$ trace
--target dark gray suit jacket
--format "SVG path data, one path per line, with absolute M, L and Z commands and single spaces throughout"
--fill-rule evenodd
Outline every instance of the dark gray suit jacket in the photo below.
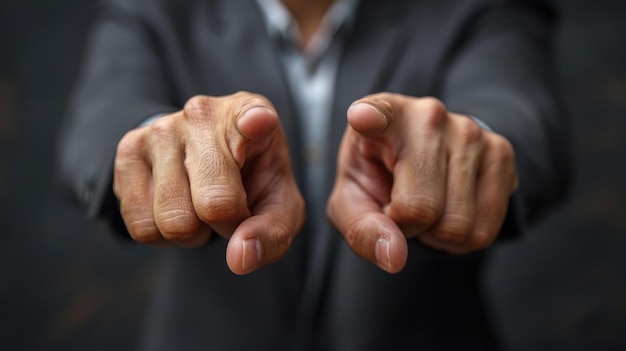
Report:
M 484 253 L 455 258 L 439 254 L 411 242 L 407 268 L 398 275 L 389 275 L 352 254 L 339 236 L 327 224 L 325 230 L 315 233 L 303 230 L 286 259 L 243 278 L 230 273 L 224 261 L 225 241 L 216 238 L 206 247 L 194 250 L 173 249 L 168 252 L 147 328 L 145 344 L 149 350 L 306 350 L 488 349 L 495 347 L 480 294 L 479 274 Z M 567 124 L 553 89 L 553 70 L 550 62 L 552 13 L 547 7 L 531 1 L 461 0 L 361 1 L 354 26 L 340 63 L 330 133 L 332 163 L 325 192 L 329 192 L 333 181 L 335 153 L 345 126 L 347 106 L 354 100 L 372 92 L 388 91 L 417 96 L 437 96 L 453 111 L 477 116 L 514 144 L 521 186 L 514 198 L 501 237 L 515 236 L 563 195 L 567 176 Z M 123 135 L 153 114 L 178 110 L 193 94 L 223 95 L 242 90 L 263 94 L 275 104 L 288 136 L 298 181 L 304 181 L 298 163 L 301 156 L 298 120 L 286 79 L 254 0 L 106 0 L 88 47 L 86 63 L 71 104 L 71 112 L 61 140 L 61 169 L 66 182 L 93 217 L 106 218 L 118 233 L 125 233 L 111 188 L 112 166 L 116 145 Z

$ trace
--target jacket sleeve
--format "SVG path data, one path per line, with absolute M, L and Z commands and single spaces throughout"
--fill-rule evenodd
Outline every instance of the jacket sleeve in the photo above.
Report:
M 508 217 L 502 232 L 503 237 L 516 236 L 535 221 L 566 194 L 570 170 L 569 122 L 560 102 L 560 97 L 556 89 L 557 81 L 552 54 L 555 17 L 550 7 L 543 3 L 528 1 L 500 1 L 495 5 L 486 7 L 476 21 L 463 44 L 456 49 L 441 85 L 442 99 L 450 110 L 475 116 L 484 122 L 495 132 L 507 138 L 514 147 L 520 187 L 512 199 Z
M 117 0 L 104 3 L 99 16 L 94 25 L 85 55 L 84 65 L 68 108 L 68 115 L 60 137 L 59 170 L 63 182 L 92 218 L 107 214 L 120 231 L 126 234 L 112 190 L 112 171 L 117 144 L 126 132 L 138 126 L 148 117 L 160 113 L 178 110 L 173 104 L 167 81 L 152 33 L 131 8 L 131 2 Z

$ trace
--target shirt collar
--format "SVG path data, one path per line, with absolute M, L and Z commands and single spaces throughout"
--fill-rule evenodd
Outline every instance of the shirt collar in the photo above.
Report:
M 256 0 L 263 16 L 268 33 L 273 38 L 280 37 L 297 42 L 299 34 L 295 21 L 289 12 L 281 2 L 280 0 Z M 342 27 L 351 26 L 354 20 L 357 6 L 360 0 L 336 0 L 331 7 L 325 16 L 322 22 L 322 26 L 328 26 L 327 32 L 331 35 L 338 31 Z

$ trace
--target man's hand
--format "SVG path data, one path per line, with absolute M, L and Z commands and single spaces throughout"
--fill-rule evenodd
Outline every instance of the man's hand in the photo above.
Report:
M 505 138 L 482 129 L 469 117 L 448 112 L 441 102 L 432 98 L 415 98 L 385 93 L 366 97 L 354 103 L 348 110 L 348 123 L 339 152 L 337 178 L 327 209 L 329 218 L 355 253 L 391 273 L 399 272 L 404 267 L 407 257 L 407 239 L 417 238 L 425 245 L 454 254 L 470 253 L 490 246 L 497 236 L 506 215 L 509 198 L 518 186 L 513 147 Z
M 186 247 L 198 247 L 204 245 L 214 232 L 229 241 L 226 256 L 227 264 L 235 274 L 245 274 L 276 261 L 285 255 L 305 219 L 304 202 L 293 177 L 287 141 L 276 112 L 269 101 L 260 96 L 247 93 L 240 93 L 220 98 L 201 96 L 190 99 L 182 111 L 160 118 L 150 125 L 131 131 L 119 142 L 115 162 L 114 191 L 120 202 L 122 216 L 132 238 L 138 242 L 160 245 L 171 243 Z

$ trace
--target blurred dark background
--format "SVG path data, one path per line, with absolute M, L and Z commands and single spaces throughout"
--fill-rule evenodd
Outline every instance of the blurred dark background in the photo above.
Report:
M 76 76 L 87 32 L 95 13 L 95 0 L 1 0 L 0 8 L 0 346 L 4 350 L 125 350 L 133 347 L 159 263 L 158 253 L 146 248 L 123 246 L 84 218 L 81 212 L 67 203 L 54 177 L 56 139 L 69 92 Z M 606 0 L 561 0 L 562 19 L 559 27 L 557 53 L 559 76 L 565 102 L 573 118 L 574 130 L 575 177 L 570 201 L 528 234 L 524 240 L 498 248 L 485 282 L 495 319 L 506 344 L 512 350 L 625 350 L 626 346 L 626 139 L 626 32 L 626 2 Z

